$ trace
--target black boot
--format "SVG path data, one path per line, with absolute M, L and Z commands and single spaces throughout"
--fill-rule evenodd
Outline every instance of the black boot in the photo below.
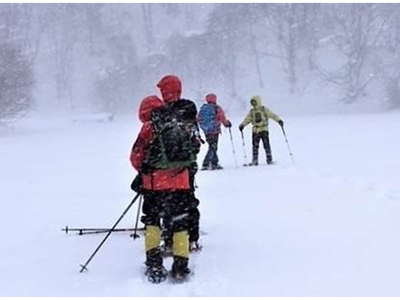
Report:
M 258 164 L 258 151 L 257 153 L 253 152 L 252 162 L 248 165 L 251 166 L 257 166 Z
M 224 168 L 220 165 L 218 164 L 217 164 L 216 165 L 212 165 L 211 169 L 214 170 L 220 170 Z
M 268 165 L 273 164 L 272 155 L 271 154 L 267 154 L 267 163 Z
M 209 164 L 203 164 L 202 168 L 200 169 L 203 170 L 212 170 L 212 168 L 211 163 L 207 163 Z
M 178 256 L 174 256 L 174 261 L 172 266 L 171 273 L 172 278 L 176 281 L 184 281 L 190 273 L 191 272 L 189 268 L 188 267 L 188 258 Z
M 251 166 L 257 166 L 258 164 L 258 160 L 254 160 L 253 158 L 253 161 L 248 165 Z
M 160 249 L 158 248 L 154 248 L 146 252 L 146 261 L 145 263 L 147 267 L 146 270 L 145 274 L 150 282 L 155 283 L 159 283 L 167 279 L 168 273 L 168 271 L 164 268 L 163 264 L 163 260 Z

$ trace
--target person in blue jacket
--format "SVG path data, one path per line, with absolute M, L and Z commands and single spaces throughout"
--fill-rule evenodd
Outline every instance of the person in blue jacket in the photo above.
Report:
M 206 96 L 206 104 L 203 104 L 199 111 L 198 118 L 198 122 L 200 126 L 206 137 L 206 140 L 209 146 L 208 151 L 204 159 L 202 166 L 202 170 L 209 170 L 222 169 L 222 166 L 219 165 L 219 161 L 217 153 L 218 147 L 218 139 L 221 132 L 221 124 L 222 124 L 229 129 L 232 125 L 231 123 L 225 116 L 224 110 L 217 104 L 217 96 L 211 93 Z

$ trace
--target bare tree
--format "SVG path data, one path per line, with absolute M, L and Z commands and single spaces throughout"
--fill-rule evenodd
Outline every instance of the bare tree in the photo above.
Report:
M 384 4 L 379 7 L 380 9 L 381 15 L 386 21 L 382 35 L 377 46 L 374 50 L 375 54 L 374 65 L 376 72 L 379 76 L 383 85 L 385 92 L 386 92 L 385 103 L 389 108 L 400 108 L 400 54 L 398 50 L 400 46 L 400 7 L 395 4 Z
M 301 37 L 298 30 L 302 22 L 300 10 L 302 4 L 286 3 L 288 4 L 273 4 L 268 6 L 267 13 L 267 19 L 269 23 L 269 27 L 273 32 L 276 38 L 276 45 L 279 50 L 276 56 L 280 58 L 284 70 L 288 77 L 289 89 L 290 93 L 295 93 L 298 79 L 298 64 L 299 58 L 298 54 L 300 46 Z
M 33 76 L 32 65 L 29 59 L 24 55 L 22 50 L 18 45 L 14 45 L 12 41 L 4 42 L 3 40 L 0 44 L 0 65 L 2 66 L 0 69 L 0 121 L 9 121 L 26 113 L 30 107 L 32 102 L 32 96 Z
M 6 4 L 0 6 L 0 101 L 0 121 L 11 120 L 25 114 L 32 104 L 33 70 L 33 61 L 30 55 L 29 49 L 26 44 L 28 33 L 26 27 L 30 17 L 30 13 L 25 11 L 25 7 L 20 4 Z M 22 19 L 23 15 L 27 18 Z
M 153 15 L 152 10 L 153 4 L 149 3 L 142 3 L 141 5 L 143 21 L 144 25 L 144 30 L 147 48 L 148 52 L 149 51 L 153 50 L 155 38 L 154 40 L 153 25 Z
M 364 95 L 368 85 L 375 77 L 369 68 L 368 59 L 371 54 L 371 50 L 375 48 L 384 27 L 385 21 L 379 14 L 375 4 L 333 4 L 326 7 L 325 15 L 328 19 L 333 32 L 329 44 L 332 45 L 339 55 L 344 58 L 343 63 L 330 69 L 324 68 L 320 66 L 318 68 L 321 75 L 324 79 L 336 85 L 344 91 L 343 101 L 350 103 L 356 101 L 359 97 Z

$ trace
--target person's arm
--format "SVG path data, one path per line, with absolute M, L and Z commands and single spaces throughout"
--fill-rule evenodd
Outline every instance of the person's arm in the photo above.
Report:
M 142 168 L 142 165 L 147 153 L 147 150 L 153 135 L 152 130 L 151 124 L 149 123 L 145 123 L 142 127 L 140 132 L 134 144 L 133 144 L 130 156 L 130 160 L 131 164 L 136 170 L 140 172 Z
M 278 123 L 281 124 L 281 121 L 283 124 L 283 121 L 278 115 L 274 113 L 270 110 L 267 108 L 264 109 L 266 118 L 268 118 L 272 119 Z
M 230 121 L 226 118 L 224 110 L 219 106 L 217 106 L 217 121 L 221 123 L 226 127 L 231 127 L 232 125 Z
M 252 115 L 251 110 L 250 111 L 245 118 L 241 123 L 239 126 L 239 130 L 241 130 L 242 131 L 246 125 L 247 126 L 250 122 L 251 124 L 252 119 Z

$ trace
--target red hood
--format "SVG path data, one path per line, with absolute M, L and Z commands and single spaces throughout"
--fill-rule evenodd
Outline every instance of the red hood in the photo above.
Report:
M 206 102 L 209 103 L 216 104 L 217 102 L 217 96 L 215 94 L 211 93 L 207 95 L 206 96 Z
M 181 80 L 176 76 L 172 75 L 168 75 L 163 77 L 157 85 L 161 92 L 163 99 L 166 103 L 175 101 L 180 99 L 182 88 Z
M 163 103 L 161 99 L 160 99 L 156 96 L 148 96 L 142 100 L 139 110 L 139 117 L 140 119 L 143 123 L 149 121 L 151 116 L 151 112 L 156 108 L 163 106 Z

